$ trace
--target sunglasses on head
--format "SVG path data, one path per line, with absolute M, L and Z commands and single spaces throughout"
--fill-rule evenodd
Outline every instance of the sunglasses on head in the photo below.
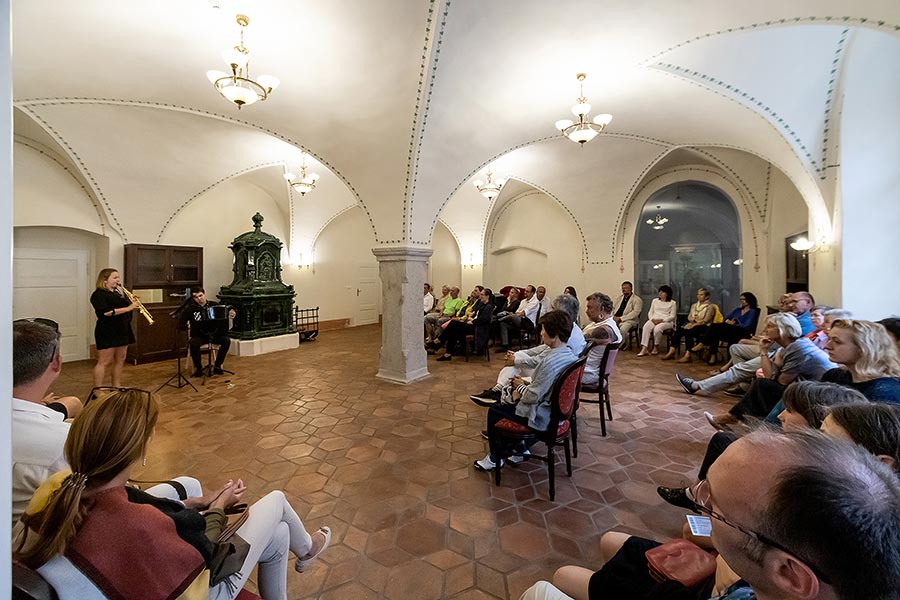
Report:
M 138 392 L 143 396 L 145 395 L 146 411 L 146 419 L 149 423 L 150 416 L 151 392 L 147 390 L 137 388 L 106 386 L 97 386 L 92 388 L 84 403 L 85 406 L 94 399 L 114 393 L 119 392 L 127 392 L 131 391 Z

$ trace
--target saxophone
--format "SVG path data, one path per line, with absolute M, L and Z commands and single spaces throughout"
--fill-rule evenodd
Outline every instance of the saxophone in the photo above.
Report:
M 120 285 L 119 287 L 130 302 L 138 304 L 138 309 L 151 326 L 155 321 L 149 312 L 137 297 L 123 286 Z

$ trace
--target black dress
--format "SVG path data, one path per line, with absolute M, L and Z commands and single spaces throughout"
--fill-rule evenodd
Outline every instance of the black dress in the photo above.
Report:
M 97 317 L 95 328 L 95 342 L 97 350 L 125 346 L 136 342 L 131 327 L 132 311 L 110 316 L 106 314 L 114 309 L 127 307 L 131 304 L 128 299 L 112 291 L 101 289 L 96 289 L 91 296 L 90 300 Z

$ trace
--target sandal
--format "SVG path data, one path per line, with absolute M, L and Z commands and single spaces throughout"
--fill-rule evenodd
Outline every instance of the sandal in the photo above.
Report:
M 321 533 L 324 535 L 325 541 L 315 554 L 310 555 L 308 554 L 301 558 L 297 558 L 295 562 L 295 570 L 300 573 L 303 573 L 329 545 L 331 540 L 331 531 L 329 527 L 323 526 L 318 529 L 316 533 Z

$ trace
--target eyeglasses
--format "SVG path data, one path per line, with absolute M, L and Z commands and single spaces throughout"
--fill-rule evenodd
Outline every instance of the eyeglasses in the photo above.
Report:
M 751 529 L 742 526 L 730 520 L 710 507 L 711 494 L 707 480 L 703 479 L 689 489 L 689 497 L 691 497 L 696 511 L 735 529 L 765 545 L 770 546 L 788 554 L 806 564 L 823 583 L 829 584 L 830 580 L 816 567 L 810 561 L 803 558 L 795 552 L 766 536 Z
M 147 390 L 136 388 L 105 386 L 97 386 L 92 388 L 85 402 L 85 407 L 91 401 L 101 396 L 119 392 L 139 392 L 142 396 L 146 396 L 145 400 L 146 408 L 146 421 L 149 425 L 150 419 L 151 392 Z
M 52 328 L 54 331 L 59 332 L 59 325 L 56 321 L 46 318 L 35 317 L 37 318 L 23 318 L 14 320 L 13 323 L 25 323 L 27 322 L 40 324 Z

